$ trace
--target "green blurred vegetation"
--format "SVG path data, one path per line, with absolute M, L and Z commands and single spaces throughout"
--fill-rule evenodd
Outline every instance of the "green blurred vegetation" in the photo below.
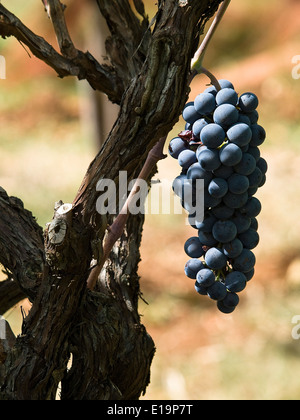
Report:
M 300 36 L 300 4 L 296 0 L 244 1 L 233 0 L 224 20 L 207 54 L 205 65 L 220 78 L 230 79 L 239 92 L 254 91 L 260 98 L 260 122 L 267 129 L 268 139 L 261 149 L 269 165 L 267 183 L 258 193 L 264 208 L 259 218 L 261 241 L 256 251 L 257 259 L 256 276 L 241 295 L 241 305 L 234 314 L 228 316 L 218 313 L 214 304 L 195 294 L 192 281 L 185 278 L 183 268 L 187 259 L 183 251 L 184 241 L 194 233 L 186 224 L 184 216 L 147 215 L 144 233 L 140 270 L 143 295 L 149 306 L 141 300 L 140 309 L 143 321 L 158 347 L 153 364 L 151 383 L 144 399 L 300 399 L 300 383 L 297 373 L 300 368 L 300 343 L 292 338 L 292 317 L 300 313 L 300 223 L 299 219 L 300 163 L 300 81 L 292 78 L 292 56 L 299 54 Z M 86 86 L 71 79 L 60 80 L 45 65 L 30 57 L 21 45 L 10 39 L 0 41 L 0 51 L 7 59 L 7 81 L 0 80 L 0 183 L 9 193 L 20 197 L 42 225 L 51 220 L 55 201 L 72 201 L 89 163 L 98 150 L 82 120 L 82 92 L 86 90 Z M 55 44 L 51 27 L 41 6 L 32 0 L 24 4 L 14 0 L 2 2 L 22 18 L 26 24 L 45 37 L 50 36 Z M 160 163 L 157 178 L 171 180 L 180 173 L 176 162 L 169 158 Z M 16 332 L 20 332 L 20 308 L 5 314 Z M 207 79 L 200 75 L 192 85 L 191 99 L 205 87 Z M 146 5 L 150 14 L 155 14 L 155 2 L 148 0 Z M 170 139 L 183 129 L 181 120 L 170 134 Z M 72 26 L 72 35 L 82 43 L 82 33 Z M 85 21 L 80 30 L 89 24 Z

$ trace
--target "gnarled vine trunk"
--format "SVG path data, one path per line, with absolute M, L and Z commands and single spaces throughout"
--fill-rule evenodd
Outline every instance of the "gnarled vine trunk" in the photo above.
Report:
M 84 53 L 76 48 L 69 34 L 64 15 L 65 9 L 59 0 L 43 0 L 52 21 L 57 36 L 60 52 L 34 33 L 2 5 L 0 5 L 0 36 L 5 37 L 13 36 L 27 46 L 33 54 L 54 69 L 60 77 L 71 76 L 87 80 L 93 89 L 104 92 L 111 101 L 120 105 L 120 114 L 105 143 L 91 164 L 72 204 L 64 206 L 61 202 L 56 204 L 53 220 L 43 233 L 30 212 L 24 209 L 20 200 L 9 196 L 0 188 L 0 261 L 7 271 L 8 280 L 0 284 L 0 313 L 4 313 L 9 307 L 26 295 L 32 302 L 32 308 L 22 325 L 22 334 L 14 340 L 10 335 L 0 342 L 0 398 L 12 400 L 37 400 L 54 399 L 61 382 L 61 398 L 71 400 L 96 399 L 138 399 L 149 383 L 151 362 L 155 352 L 154 344 L 141 322 L 138 310 L 140 291 L 138 268 L 140 257 L 139 251 L 144 220 L 142 215 L 130 216 L 122 235 L 113 248 L 101 272 L 95 289 L 91 291 L 86 286 L 91 270 L 91 262 L 100 259 L 107 226 L 113 222 L 113 217 L 100 215 L 96 212 L 97 192 L 96 187 L 99 180 L 108 178 L 118 184 L 120 171 L 127 171 L 128 182 L 137 177 L 151 149 L 161 137 L 166 136 L 178 119 L 189 93 L 188 82 L 191 60 L 206 22 L 217 10 L 220 0 L 159 0 L 156 17 L 149 23 L 142 0 L 97 0 L 100 11 L 106 20 L 111 34 L 105 43 L 110 64 L 101 65 L 89 52 Z M 71 356 L 72 366 L 67 367 Z

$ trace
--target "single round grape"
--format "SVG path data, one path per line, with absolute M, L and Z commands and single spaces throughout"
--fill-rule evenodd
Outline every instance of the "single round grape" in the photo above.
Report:
M 232 221 L 228 220 L 218 220 L 214 225 L 212 231 L 213 236 L 218 242 L 225 243 L 231 242 L 235 238 L 237 234 L 237 230 L 236 226 Z
M 259 102 L 257 97 L 254 93 L 248 92 L 243 94 L 242 94 L 239 99 L 239 106 L 243 112 L 249 112 L 249 113 L 255 110 L 258 106 Z
M 252 131 L 250 127 L 247 124 L 243 123 L 238 123 L 234 125 L 227 131 L 227 137 L 229 141 L 241 147 L 245 146 L 249 144 L 252 138 Z
M 249 228 L 250 226 L 250 228 L 256 230 L 257 232 L 258 228 L 258 220 L 254 217 L 250 219 L 251 221 Z
M 217 149 L 202 149 L 198 155 L 198 160 L 202 168 L 208 171 L 212 171 L 216 169 L 220 166 L 221 162 L 220 163 L 219 153 Z
M 196 151 L 196 156 L 198 160 L 199 158 L 199 156 L 203 151 L 208 149 L 207 146 L 202 145 L 198 146 L 198 147 Z
M 216 96 L 216 101 L 217 105 L 228 104 L 230 104 L 236 106 L 238 102 L 238 95 L 234 89 L 230 88 L 224 88 L 219 91 Z
M 249 180 L 246 176 L 235 173 L 228 178 L 227 182 L 229 191 L 235 194 L 240 194 L 244 193 L 248 190 L 249 186 Z
M 186 175 L 187 179 L 194 181 L 198 179 L 203 179 L 204 181 L 204 185 L 206 188 L 209 184 L 212 178 L 212 173 L 203 169 L 199 162 L 195 162 L 197 163 L 192 164 L 189 168 Z
M 194 106 L 194 102 L 190 102 L 185 105 L 182 115 L 183 118 L 187 123 L 194 124 L 195 121 L 201 118 L 201 115 L 197 113 L 197 112 Z
M 262 174 L 266 174 L 266 173 L 268 169 L 268 165 L 265 159 L 261 157 L 260 157 L 258 161 L 257 162 L 257 167 L 261 170 Z
M 187 255 L 191 258 L 199 258 L 204 255 L 204 250 L 203 252 L 202 244 L 199 239 L 199 237 L 191 237 L 185 242 L 184 249 Z
M 211 196 L 217 198 L 222 198 L 228 191 L 228 186 L 227 181 L 221 178 L 213 178 L 210 183 L 208 187 L 208 191 Z
M 243 153 L 242 158 L 239 163 L 234 166 L 234 169 L 236 173 L 243 175 L 249 175 L 255 170 L 256 166 L 256 161 L 254 157 L 254 156 L 247 152 L 245 153 Z
M 251 154 L 255 159 L 256 163 L 258 161 L 261 155 L 260 150 L 257 146 L 252 146 L 250 143 L 247 153 Z
M 223 129 L 220 125 L 212 123 L 207 125 L 201 130 L 200 137 L 201 142 L 206 146 L 213 149 L 218 148 L 224 142 L 225 138 L 225 133 Z
M 218 106 L 214 112 L 213 117 L 215 123 L 220 125 L 223 127 L 229 127 L 233 125 L 237 122 L 239 117 L 239 113 L 237 109 L 233 105 L 229 104 L 224 104 L 219 106 Z
M 243 214 L 242 215 L 240 211 L 236 211 L 234 215 L 231 219 L 232 222 L 236 225 L 238 234 L 242 233 L 246 231 L 250 228 L 251 222 L 251 218 Z
M 244 290 L 246 286 L 247 281 L 245 275 L 241 272 L 237 271 L 233 271 L 226 276 L 225 280 L 225 284 L 227 288 L 230 292 L 238 293 Z
M 248 176 L 249 186 L 250 188 L 254 187 L 258 187 L 260 184 L 263 178 L 263 175 L 261 171 L 257 166 L 254 171 L 249 175 Z
M 195 152 L 191 151 L 193 150 L 185 150 L 181 151 L 178 157 L 178 162 L 180 166 L 184 169 L 188 169 L 192 164 L 197 162 L 197 158 Z
M 204 265 L 199 259 L 195 258 L 191 258 L 185 265 L 185 272 L 186 276 L 192 279 L 196 279 L 197 273 L 202 269 L 206 267 Z
M 237 165 L 242 159 L 243 155 L 242 151 L 240 147 L 232 143 L 228 143 L 221 147 L 219 154 L 219 158 L 222 164 L 226 166 L 232 166 L 230 167 Z
M 214 95 L 210 93 L 205 92 L 200 94 L 196 97 L 194 102 L 194 106 L 197 112 L 201 115 L 205 115 L 209 114 L 215 110 L 216 104 L 215 96 Z
M 260 213 L 262 208 L 261 203 L 256 197 L 251 197 L 240 210 L 240 212 L 250 218 L 254 218 L 258 216 Z
M 174 180 L 172 186 L 172 188 L 175 194 L 181 198 L 183 197 L 184 187 L 184 185 L 187 179 L 187 176 L 182 174 L 182 175 L 177 176 Z
M 234 292 L 228 292 L 226 296 L 222 301 L 222 302 L 225 306 L 229 308 L 234 307 L 236 307 L 239 303 L 240 300 L 238 295 Z
M 248 283 L 252 278 L 253 278 L 255 273 L 255 269 L 254 268 L 252 269 L 248 272 L 244 273 L 245 276 Z
M 211 247 L 205 254 L 205 262 L 207 266 L 214 270 L 218 270 L 223 268 L 225 267 L 227 262 L 227 258 L 224 254 L 221 249 L 215 247 Z
M 226 296 L 227 295 L 227 291 L 226 286 L 222 283 L 218 281 L 217 280 L 214 284 L 207 289 L 207 295 L 213 300 L 219 301 L 223 300 Z
M 234 90 L 234 86 L 231 82 L 226 79 L 220 79 L 219 81 L 218 79 L 219 86 L 220 84 L 221 89 L 224 89 L 229 88 Z
M 224 301 L 223 299 L 222 301 L 218 301 L 217 304 L 217 308 L 218 306 L 219 311 L 225 314 L 230 314 L 235 311 L 236 307 L 234 306 L 231 307 L 227 306 L 223 303 Z
M 258 188 L 260 188 L 266 183 L 267 177 L 266 179 L 266 174 L 263 174 L 262 176 L 262 180 L 261 181 L 258 185 Z
M 209 269 L 205 268 L 198 271 L 196 279 L 198 284 L 204 287 L 209 287 L 215 283 L 215 277 L 214 272 Z
M 233 266 L 234 270 L 239 271 L 243 273 L 246 273 L 253 269 L 255 265 L 256 259 L 254 253 L 250 250 L 244 248 L 242 252 L 238 257 L 233 260 Z
M 251 146 L 258 146 L 262 145 L 266 138 L 266 133 L 265 129 L 261 126 L 257 124 L 255 124 L 251 126 L 252 136 L 250 143 Z
M 211 232 L 205 232 L 199 229 L 198 234 L 200 241 L 204 246 L 211 247 L 217 244 L 217 242 L 213 236 Z
M 246 113 L 247 116 L 250 120 L 251 125 L 253 124 L 257 124 L 257 123 L 259 119 L 259 115 L 257 110 L 254 110 L 254 111 Z
M 241 241 L 244 247 L 245 248 L 249 249 L 253 249 L 258 245 L 259 241 L 260 240 L 259 235 L 255 229 L 249 228 L 247 231 L 242 233 L 238 235 L 239 240 Z
M 187 143 L 179 137 L 175 137 L 170 141 L 168 149 L 170 156 L 176 159 L 178 159 L 179 154 L 184 150 L 188 149 Z
M 203 296 L 206 296 L 207 294 L 207 288 L 205 288 L 205 287 L 198 284 L 196 280 L 195 285 L 195 289 L 197 293 Z
M 208 125 L 208 123 L 203 117 L 202 119 L 198 119 L 192 126 L 192 131 L 194 136 L 198 139 L 200 139 L 200 134 L 203 128 Z
M 241 253 L 243 249 L 243 244 L 239 239 L 235 238 L 234 240 L 228 243 L 225 243 L 223 246 L 223 251 L 225 256 L 231 259 L 234 258 L 238 257 Z

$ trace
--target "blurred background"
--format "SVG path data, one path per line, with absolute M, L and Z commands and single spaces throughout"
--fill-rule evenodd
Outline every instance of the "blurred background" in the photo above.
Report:
M 157 351 L 153 364 L 151 382 L 144 399 L 300 399 L 300 342 L 292 337 L 293 317 L 300 315 L 300 195 L 300 71 L 292 61 L 300 52 L 300 4 L 298 0 L 270 0 L 266 2 L 255 0 L 233 0 L 208 52 L 205 64 L 217 77 L 231 80 L 239 93 L 253 90 L 260 98 L 260 124 L 264 126 L 268 136 L 260 151 L 269 164 L 267 182 L 257 195 L 264 207 L 258 218 L 261 241 L 255 251 L 257 258 L 256 275 L 241 296 L 241 304 L 231 316 L 218 313 L 213 302 L 196 294 L 192 280 L 186 279 L 183 269 L 188 258 L 183 251 L 184 242 L 195 233 L 186 223 L 185 215 L 147 215 L 143 237 L 140 271 L 143 296 L 147 303 L 141 301 L 140 306 L 143 322 L 156 343 Z M 93 94 L 87 84 L 70 78 L 61 81 L 50 68 L 33 57 L 28 50 L 14 39 L 0 40 L 0 54 L 6 58 L 6 80 L 0 80 L 0 184 L 9 194 L 20 197 L 43 226 L 52 219 L 54 203 L 61 199 L 65 202 L 72 202 L 87 168 L 114 121 L 119 109 L 109 107 L 102 96 Z M 94 1 L 66 0 L 68 7 L 66 14 L 72 36 L 79 48 L 88 49 L 100 60 L 104 61 L 103 38 L 106 29 L 95 11 Z M 20 17 L 25 24 L 56 46 L 52 26 L 38 1 L 2 0 L 3 4 Z M 176 161 L 170 157 L 159 164 L 159 172 L 155 178 L 172 181 L 180 172 Z M 19 306 L 5 314 L 17 335 L 20 331 L 21 311 Z M 208 81 L 204 76 L 198 76 L 192 85 L 191 100 L 203 90 Z M 155 0 L 145 0 L 151 18 L 156 11 Z M 182 119 L 170 133 L 169 140 L 184 128 Z M 28 311 L 28 305 L 25 300 L 21 305 Z M 95 126 L 95 113 L 100 115 Z

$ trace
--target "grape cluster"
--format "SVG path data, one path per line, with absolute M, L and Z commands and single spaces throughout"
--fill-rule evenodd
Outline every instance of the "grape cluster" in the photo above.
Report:
M 248 281 L 253 278 L 256 259 L 253 250 L 258 244 L 259 240 L 257 217 L 261 210 L 261 203 L 254 195 L 266 181 L 267 163 L 261 156 L 259 148 L 266 138 L 266 133 L 263 127 L 258 124 L 259 115 L 257 109 L 259 101 L 254 93 L 245 93 L 239 96 L 230 81 L 219 80 L 221 90 L 217 90 L 214 86 L 209 87 L 195 98 L 194 102 L 187 103 L 183 111 L 183 117 L 186 123 L 185 130 L 169 142 L 169 154 L 177 160 L 182 169 L 181 173 L 173 182 L 173 191 L 180 197 L 183 206 L 189 213 L 189 220 L 192 227 L 198 231 L 198 235 L 188 239 L 183 247 L 190 259 L 185 266 L 185 276 L 195 280 L 195 289 L 201 295 L 207 295 L 216 302 L 219 310 L 224 313 L 232 313 L 240 301 L 238 293 L 244 290 Z M 184 192 L 189 185 L 193 195 L 196 191 L 196 179 L 204 180 L 204 218 L 198 221 L 190 206 L 191 197 L 187 200 Z

